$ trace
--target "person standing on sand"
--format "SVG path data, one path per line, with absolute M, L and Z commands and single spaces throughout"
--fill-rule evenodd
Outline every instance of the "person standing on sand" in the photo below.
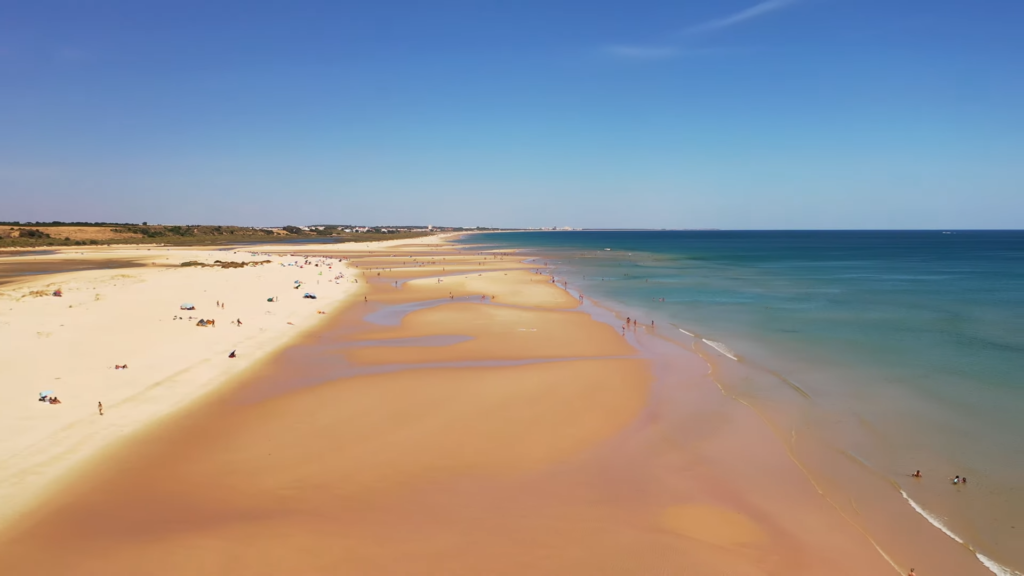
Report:
M 98 402 L 98 411 L 100 416 L 102 416 L 104 415 L 102 402 Z

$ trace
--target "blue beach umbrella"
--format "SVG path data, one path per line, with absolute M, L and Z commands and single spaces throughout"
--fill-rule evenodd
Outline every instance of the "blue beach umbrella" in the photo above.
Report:
M 41 392 L 39 394 L 40 397 L 43 397 L 51 395 L 54 393 L 52 390 L 49 390 Z

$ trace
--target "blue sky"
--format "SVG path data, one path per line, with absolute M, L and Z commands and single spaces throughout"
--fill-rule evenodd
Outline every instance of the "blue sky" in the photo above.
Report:
M 325 222 L 515 226 L 790 228 L 1024 228 L 1024 2 L 973 0 L 755 0 L 627 1 L 589 0 L 282 1 L 156 0 L 9 1 L 0 3 L 0 220 L 90 220 L 273 225 Z

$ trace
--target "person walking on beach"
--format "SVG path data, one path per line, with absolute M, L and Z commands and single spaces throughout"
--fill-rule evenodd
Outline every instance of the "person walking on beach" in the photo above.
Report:
M 102 402 L 98 402 L 98 411 L 100 416 L 102 416 L 104 415 Z

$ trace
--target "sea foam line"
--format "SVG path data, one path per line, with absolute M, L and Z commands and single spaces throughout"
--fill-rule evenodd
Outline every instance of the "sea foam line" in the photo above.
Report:
M 714 348 L 721 353 L 735 361 L 739 361 L 739 360 L 735 353 L 722 343 L 706 339 L 702 339 L 703 342 Z
M 925 509 L 907 495 L 903 489 L 899 488 L 900 493 L 911 506 L 916 511 L 934 526 L 939 529 L 949 537 L 958 543 L 964 546 L 974 553 L 981 563 L 992 572 L 998 576 L 1024 576 L 1024 575 L 1008 567 L 1002 565 L 981 553 L 968 543 L 963 540 L 950 529 L 936 516 Z
M 897 484 L 893 482 L 901 494 L 914 510 L 949 537 L 971 551 L 985 567 L 997 576 L 1024 576 L 1022 573 L 1002 565 L 981 553 L 954 533 L 937 517 L 929 512 L 908 496 L 904 490 Z M 850 520 L 835 503 L 825 497 L 840 513 L 844 517 L 861 531 L 876 549 L 894 568 L 899 569 L 895 562 L 889 556 L 865 531 Z M 702 338 L 701 340 L 721 353 L 734 360 L 740 361 L 734 352 L 722 343 Z M 793 454 L 789 453 L 790 457 L 801 469 L 817 491 L 824 496 L 825 494 L 810 474 L 800 463 Z M 742 399 L 729 393 L 715 378 L 711 380 L 718 386 L 722 394 L 730 397 L 753 409 L 753 406 Z M 793 382 L 777 373 L 771 372 L 775 376 L 794 388 L 803 395 L 810 398 L 807 393 Z M 847 454 L 872 470 L 872 466 L 857 455 L 847 452 Z M 675 326 L 682 332 L 693 337 L 697 337 L 686 330 Z M 712 369 L 709 363 L 709 375 Z M 762 419 L 769 423 L 762 414 Z M 755 408 L 755 413 L 761 414 Z

